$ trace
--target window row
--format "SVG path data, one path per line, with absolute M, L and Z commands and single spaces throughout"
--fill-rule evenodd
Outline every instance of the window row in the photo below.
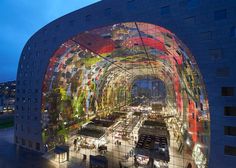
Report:
M 20 128 L 21 132 L 25 132 L 24 131 L 25 128 L 23 124 L 19 125 L 22 126 Z M 30 134 L 31 132 L 31 127 L 27 127 L 27 133 Z M 18 128 L 18 126 L 16 123 L 15 125 L 15 129 L 17 132 Z M 36 132 L 33 134 L 37 135 L 39 133 Z M 37 117 L 34 117 L 35 120 L 37 120 Z
M 236 146 L 230 146 L 226 145 L 225 147 L 224 145 L 224 154 L 227 155 L 236 156 Z
M 234 89 L 235 91 L 235 87 L 222 87 L 221 90 L 221 96 L 234 96 L 235 92 Z
M 224 115 L 227 116 L 236 116 L 236 106 L 225 106 L 224 109 Z
M 26 93 L 26 90 L 25 89 L 19 90 L 21 89 L 17 89 L 17 93 Z M 37 88 L 36 90 L 35 88 L 34 93 L 38 93 L 39 92 Z M 29 88 L 28 93 L 31 93 L 32 90 L 30 89 Z
M 38 151 L 40 151 L 41 150 L 40 143 L 37 142 L 35 143 L 30 140 L 27 140 L 23 138 L 19 138 L 18 136 L 15 136 L 15 143 L 23 146 L 27 146 L 29 148 L 34 149 Z
M 23 97 L 21 99 L 23 103 L 27 102 L 31 103 L 30 102 L 38 103 L 38 98 L 34 98 L 32 102 L 32 99 L 31 98 L 25 99 L 27 98 Z M 18 96 L 16 99 L 16 102 L 19 102 L 20 100 L 20 99 Z
M 224 126 L 224 135 L 235 136 L 236 136 L 236 127 L 232 126 Z

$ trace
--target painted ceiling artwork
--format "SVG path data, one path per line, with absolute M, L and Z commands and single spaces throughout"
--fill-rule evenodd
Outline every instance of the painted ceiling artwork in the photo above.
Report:
M 184 135 L 187 131 L 191 141 L 195 143 L 205 144 L 209 143 L 209 129 L 203 129 L 209 127 L 209 115 L 208 102 L 202 78 L 198 68 L 196 62 L 187 47 L 171 32 L 161 27 L 152 24 L 137 22 L 127 22 L 86 31 L 75 36 L 62 44 L 51 57 L 45 76 L 43 85 L 42 108 L 44 135 L 44 139 L 45 143 L 50 143 L 51 139 L 59 141 L 64 140 L 70 131 L 79 127 L 80 125 L 94 116 L 102 114 L 110 113 L 132 103 L 132 96 L 131 92 L 134 81 L 144 78 L 159 79 L 165 84 L 166 92 L 166 104 L 176 109 L 171 112 L 167 112 L 167 115 L 174 115 L 177 117 L 173 120 L 176 124 L 181 123 L 180 130 Z

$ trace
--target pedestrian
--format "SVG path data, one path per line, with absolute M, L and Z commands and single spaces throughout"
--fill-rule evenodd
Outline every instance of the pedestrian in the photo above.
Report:
M 45 151 L 48 152 L 48 145 L 46 143 L 45 147 Z
M 75 141 L 73 142 L 74 146 L 74 150 L 76 150 L 77 144 L 77 138 L 73 140 Z
M 120 168 L 122 168 L 122 165 L 120 160 L 119 163 Z

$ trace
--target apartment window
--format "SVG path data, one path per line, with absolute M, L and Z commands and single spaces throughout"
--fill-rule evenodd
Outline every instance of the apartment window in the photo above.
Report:
M 111 14 L 111 8 L 106 8 L 104 11 L 104 15 L 106 16 L 110 16 Z
M 224 115 L 227 116 L 236 116 L 236 106 L 225 106 L 224 109 Z
M 236 146 L 230 146 L 226 145 L 225 147 L 224 145 L 224 153 L 225 155 L 229 155 L 236 156 Z
M 59 30 L 60 29 L 60 25 L 58 23 L 56 26 L 56 30 Z
M 200 38 L 203 40 L 211 40 L 212 38 L 212 32 L 211 31 L 207 31 L 205 32 L 201 32 L 200 34 Z
M 220 49 L 211 49 L 208 51 L 211 58 L 211 59 L 215 61 L 216 60 L 220 60 L 222 57 L 222 50 Z
M 136 1 L 134 0 L 128 0 L 127 3 L 127 7 L 129 10 L 133 10 L 137 7 L 133 4 L 136 4 L 134 2 Z
M 47 40 L 45 40 L 47 39 L 43 40 L 43 44 L 47 44 Z
M 19 137 L 15 136 L 15 142 L 18 143 L 18 138 Z
M 23 85 L 26 85 L 26 80 L 23 80 Z
M 232 28 L 231 26 L 230 33 L 230 37 L 236 37 L 236 27 L 234 25 Z
M 39 55 L 40 57 L 40 52 L 38 50 L 36 53 L 37 58 Z
M 199 0 L 187 0 L 187 7 L 190 9 L 195 8 L 199 6 L 200 2 Z
M 70 26 L 74 26 L 75 22 L 74 20 L 70 20 L 69 22 Z
M 227 18 L 227 10 L 225 9 L 221 10 L 218 10 L 214 12 L 214 19 L 217 20 L 222 20 Z
M 24 128 L 22 124 L 21 127 L 21 131 L 24 131 Z
M 234 96 L 234 87 L 222 87 L 221 90 L 221 95 L 224 96 Z
M 221 68 L 217 68 L 216 71 L 216 76 L 219 77 L 228 77 L 230 75 L 230 71 L 229 67 L 219 67 Z
M 22 138 L 22 145 L 25 146 L 25 139 Z
M 85 17 L 85 21 L 91 21 L 92 16 L 90 15 L 86 15 Z
M 57 41 L 57 38 L 55 37 L 53 37 L 52 41 L 55 42 Z
M 44 29 L 43 31 L 43 35 L 44 33 L 46 36 L 47 32 L 47 29 Z
M 31 131 L 30 127 L 27 127 L 27 133 L 30 134 L 31 132 Z
M 36 143 L 36 150 L 40 151 L 40 143 Z
M 27 77 L 29 75 L 26 73 L 24 73 L 24 76 Z
M 48 50 L 49 49 L 44 49 L 44 54 L 47 54 Z M 41 62 L 41 61 L 40 60 L 40 62 Z
M 29 148 L 32 148 L 32 141 L 29 140 L 28 143 Z
M 160 13 L 161 15 L 165 15 L 170 13 L 170 6 L 165 6 L 160 8 Z
M 29 95 L 31 93 L 31 89 L 29 89 L 28 91 Z
M 192 25 L 195 24 L 196 20 L 196 17 L 195 16 L 191 16 L 191 17 L 184 18 L 184 23 L 187 24 L 191 25 L 192 23 Z
M 224 129 L 224 135 L 236 136 L 236 127 L 230 126 L 225 126 Z

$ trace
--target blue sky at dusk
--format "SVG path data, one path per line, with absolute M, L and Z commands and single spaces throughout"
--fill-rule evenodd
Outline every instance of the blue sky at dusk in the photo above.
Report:
M 31 36 L 38 30 L 45 25 L 57 18 L 73 11 L 81 8 L 96 2 L 100 0 L 42 0 L 38 1 L 24 0 L 1 0 L 0 3 L 0 59 L 0 82 L 2 82 L 16 79 L 16 75 L 19 58 L 24 45 Z

